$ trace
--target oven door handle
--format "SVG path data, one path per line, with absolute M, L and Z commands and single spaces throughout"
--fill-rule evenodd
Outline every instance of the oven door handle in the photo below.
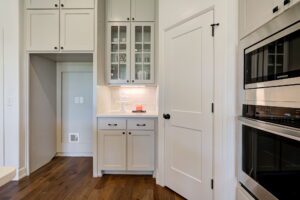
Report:
M 300 129 L 298 129 L 290 127 L 280 125 L 262 121 L 248 118 L 244 117 L 239 117 L 239 121 L 243 124 L 257 129 L 275 134 L 281 136 L 295 140 L 300 141 Z

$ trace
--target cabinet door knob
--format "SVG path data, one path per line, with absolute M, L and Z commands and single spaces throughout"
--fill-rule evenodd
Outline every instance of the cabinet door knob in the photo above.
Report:
M 278 12 L 279 8 L 278 6 L 277 6 L 273 8 L 273 13 L 274 13 Z
M 121 134 L 125 135 L 127 133 L 124 132 Z
M 62 51 L 64 48 L 65 47 L 61 47 Z
M 133 22 L 135 19 L 136 18 L 132 18 Z
M 64 4 L 61 4 L 61 7 L 64 7 Z
M 127 20 L 129 21 L 130 19 L 128 16 Z
M 131 135 L 133 133 L 130 132 L 127 134 Z
M 59 49 L 57 48 L 59 47 L 54 47 L 55 50 Z
M 127 84 L 128 83 L 131 81 L 127 80 Z
M 290 3 L 290 0 L 284 0 L 284 6 Z
M 58 4 L 55 4 L 55 7 L 58 7 Z
M 170 114 L 163 114 L 163 118 L 167 120 L 169 120 L 171 118 Z
M 132 84 L 133 83 L 136 81 L 132 80 Z

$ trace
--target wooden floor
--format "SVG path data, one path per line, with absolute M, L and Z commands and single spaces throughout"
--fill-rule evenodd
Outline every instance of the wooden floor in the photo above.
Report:
M 0 189 L 0 200 L 11 199 L 50 200 L 50 199 L 57 200 L 77 200 L 81 199 L 102 200 L 174 200 L 182 200 L 182 198 L 170 190 L 159 186 L 155 184 L 155 180 L 150 176 L 134 176 L 106 175 L 101 178 L 92 178 L 92 158 L 71 158 L 57 157 L 47 165 L 35 172 L 29 177 L 27 177 L 18 182 L 11 182 Z

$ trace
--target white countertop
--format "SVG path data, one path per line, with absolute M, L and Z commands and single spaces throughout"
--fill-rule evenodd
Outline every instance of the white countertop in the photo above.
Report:
M 0 187 L 11 181 L 15 176 L 16 175 L 16 171 L 15 168 L 9 167 L 0 167 Z
M 100 118 L 117 118 L 121 117 L 128 118 L 156 118 L 158 117 L 158 113 L 156 112 L 137 113 L 123 112 L 108 112 L 106 113 L 98 113 L 97 117 Z

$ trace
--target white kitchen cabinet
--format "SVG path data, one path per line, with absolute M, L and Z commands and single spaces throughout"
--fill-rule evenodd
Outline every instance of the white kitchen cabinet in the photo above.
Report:
M 27 49 L 33 51 L 51 51 L 58 52 L 59 50 L 59 11 L 57 10 L 27 10 Z
M 59 2 L 60 4 L 59 0 L 26 0 L 26 8 L 29 9 L 58 9 L 59 7 Z
M 154 23 L 148 22 L 136 22 L 131 24 L 131 82 L 139 84 L 149 84 L 154 83 Z
M 99 155 L 101 155 L 100 159 L 101 165 L 101 169 L 104 170 L 126 170 L 126 135 L 125 131 L 117 130 L 102 130 L 100 134 L 99 141 L 99 151 L 100 149 Z
M 145 119 L 141 118 L 137 119 L 115 118 L 98 118 L 98 135 L 99 133 L 98 148 L 99 170 L 108 172 L 117 171 L 121 173 L 148 172 L 148 173 L 154 171 L 155 165 L 155 123 L 154 119 Z
M 131 17 L 130 9 L 132 8 L 130 7 L 131 3 L 130 0 L 108 0 L 106 1 L 107 7 L 107 21 L 113 21 L 117 22 L 117 21 L 121 22 L 122 21 L 129 21 Z
M 146 22 L 150 22 L 155 21 L 155 0 L 107 0 L 107 21 L 116 22 L 129 21 Z
M 155 0 L 131 0 L 131 20 L 134 21 L 140 22 L 155 21 Z
M 94 48 L 94 9 L 67 9 L 65 10 L 61 10 L 61 20 L 60 27 L 61 33 L 61 51 L 92 51 Z
M 240 33 L 242 37 L 252 32 L 270 20 L 274 17 L 273 9 L 276 5 L 276 1 L 274 0 L 263 0 L 265 1 L 257 0 L 240 0 L 240 6 L 239 4 L 240 10 Z
M 154 131 L 130 131 L 128 132 L 127 141 L 128 150 L 127 155 L 127 170 L 134 171 L 153 171 L 154 169 Z
M 94 8 L 95 6 L 95 0 L 60 0 L 61 6 L 61 8 L 72 9 L 76 9 L 78 8 L 83 9 L 87 9 Z
M 110 84 L 125 84 L 130 82 L 130 23 L 122 22 L 116 23 L 108 23 L 107 32 L 107 56 L 106 60 L 107 66 L 107 79 Z

